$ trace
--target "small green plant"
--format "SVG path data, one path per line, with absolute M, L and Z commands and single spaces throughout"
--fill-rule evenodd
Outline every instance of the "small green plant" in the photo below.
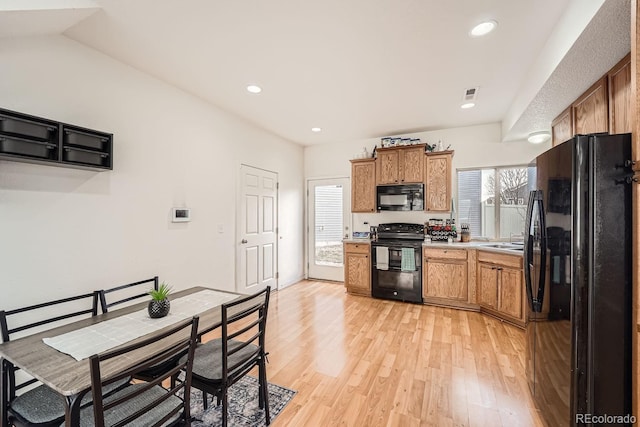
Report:
M 149 293 L 153 301 L 165 301 L 172 290 L 172 288 L 164 282 L 160 285 L 158 290 L 153 289 L 149 291 Z

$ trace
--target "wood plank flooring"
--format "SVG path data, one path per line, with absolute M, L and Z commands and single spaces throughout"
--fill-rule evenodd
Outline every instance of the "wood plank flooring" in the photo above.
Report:
M 297 394 L 275 421 L 273 426 L 497 426 L 544 426 L 530 399 L 525 377 L 525 340 L 524 331 L 479 313 L 381 300 L 345 294 L 343 284 L 314 281 L 303 281 L 272 294 L 269 310 L 267 348 L 270 354 L 267 369 L 269 381 L 296 390 Z

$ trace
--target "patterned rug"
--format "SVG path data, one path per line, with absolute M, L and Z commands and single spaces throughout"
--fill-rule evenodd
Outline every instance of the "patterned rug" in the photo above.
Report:
M 228 425 L 234 427 L 249 427 L 265 425 L 265 412 L 258 407 L 258 379 L 247 375 L 230 388 L 228 397 L 229 407 Z M 193 419 L 192 427 L 222 426 L 222 405 L 216 407 L 216 400 L 208 394 L 208 409 L 203 411 L 202 392 L 192 387 L 191 398 L 191 415 Z M 297 392 L 268 382 L 270 417 L 272 422 Z

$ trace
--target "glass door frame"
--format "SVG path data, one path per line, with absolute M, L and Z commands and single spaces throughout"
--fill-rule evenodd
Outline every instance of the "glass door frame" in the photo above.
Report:
M 341 185 L 343 189 L 343 222 L 340 243 L 342 246 L 342 239 L 350 237 L 351 223 L 351 186 L 349 177 L 329 177 L 325 178 L 308 178 L 306 193 L 307 197 L 306 206 L 306 257 L 307 261 L 306 266 L 306 277 L 312 279 L 335 281 L 344 281 L 344 259 L 341 267 L 324 266 L 315 264 L 315 187 L 326 185 Z

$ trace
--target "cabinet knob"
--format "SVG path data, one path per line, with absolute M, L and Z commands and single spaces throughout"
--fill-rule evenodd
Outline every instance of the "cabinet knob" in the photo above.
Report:
M 245 244 L 249 242 L 245 239 L 242 239 L 241 242 L 243 244 Z

